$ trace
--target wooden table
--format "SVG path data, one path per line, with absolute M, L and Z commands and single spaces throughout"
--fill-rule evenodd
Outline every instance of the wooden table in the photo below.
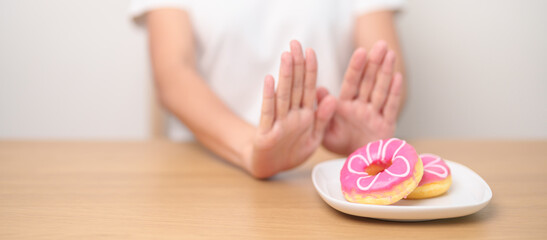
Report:
M 432 152 L 466 165 L 481 175 L 493 189 L 493 198 L 490 204 L 478 213 L 469 216 L 453 219 L 409 223 L 391 222 L 350 216 L 336 211 L 323 202 L 314 189 L 310 176 L 313 165 L 336 156 L 320 149 L 309 162 L 292 171 L 281 174 L 269 181 L 254 180 L 238 169 L 216 158 L 194 143 L 176 143 L 164 141 L 134 142 L 28 142 L 0 141 L 0 239 L 220 239 L 233 238 L 260 239 L 264 238 L 365 239 L 410 238 L 459 239 L 466 238 L 489 239 L 547 239 L 547 141 L 409 141 L 421 152 Z

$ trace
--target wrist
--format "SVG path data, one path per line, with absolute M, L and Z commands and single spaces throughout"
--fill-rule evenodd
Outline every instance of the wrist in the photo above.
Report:
M 240 157 L 240 167 L 244 170 L 249 173 L 252 173 L 253 167 L 253 155 L 254 143 L 253 138 L 254 140 L 254 135 L 250 135 L 252 136 L 246 138 L 243 143 L 241 148 Z

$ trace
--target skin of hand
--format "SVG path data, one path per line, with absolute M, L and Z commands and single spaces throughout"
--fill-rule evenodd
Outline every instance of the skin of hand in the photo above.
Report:
M 391 10 L 379 10 L 363 14 L 356 18 L 354 28 L 354 42 L 357 47 L 361 47 L 367 49 L 371 49 L 379 41 L 385 41 L 390 49 L 396 52 L 395 72 L 400 72 L 404 78 L 405 74 L 404 61 L 402 54 L 402 51 L 397 33 L 395 21 L 395 11 Z M 406 81 L 403 82 L 402 97 L 401 102 L 403 107 L 406 97 Z
M 182 10 L 165 8 L 152 11 L 147 14 L 147 22 L 151 59 L 158 96 L 162 104 L 175 115 L 191 130 L 198 141 L 217 155 L 243 169 L 256 178 L 267 178 L 281 171 L 295 167 L 306 160 L 313 152 L 321 141 L 324 134 L 330 136 L 323 143 L 336 153 L 336 144 L 330 145 L 328 141 L 340 136 L 336 123 L 346 124 L 343 120 L 348 120 L 340 109 L 338 101 L 324 90 L 318 89 L 317 94 L 320 101 L 315 109 L 311 96 L 315 95 L 315 83 L 317 63 L 313 51 L 308 50 L 303 64 L 301 64 L 303 57 L 296 49 L 301 49 L 300 44 L 291 42 L 291 55 L 283 54 L 283 62 L 277 91 L 273 90 L 273 80 L 271 76 L 266 77 L 264 87 L 264 99 L 261 122 L 258 128 L 247 123 L 231 111 L 212 91 L 197 70 L 195 58 L 195 46 L 193 33 L 188 13 Z M 357 22 L 374 22 L 369 19 L 386 15 L 382 14 L 369 14 Z M 337 120 L 332 120 L 328 130 L 323 130 L 331 118 L 336 108 Z M 359 36 L 372 36 L 364 31 L 357 31 Z M 300 98 L 300 104 L 296 104 Z
M 402 100 L 403 79 L 401 73 L 394 73 L 396 53 L 388 48 L 386 42 L 380 41 L 373 46 L 367 58 L 367 52 L 362 47 L 355 50 L 345 74 L 339 98 L 336 104 L 335 113 L 325 132 L 323 144 L 327 149 L 336 153 L 347 155 L 371 141 L 392 137 L 395 130 L 397 117 Z M 325 88 L 318 88 L 317 96 L 319 104 L 330 95 Z
M 295 167 L 302 163 L 314 152 L 321 142 L 325 127 L 333 114 L 336 101 L 335 97 L 327 97 L 315 108 L 317 61 L 313 50 L 307 50 L 305 60 L 299 43 L 295 41 L 291 42 L 291 53 L 283 53 L 278 88 L 274 91 L 273 77 L 267 76 L 264 82 L 263 104 L 260 125 L 256 127 L 248 123 L 232 112 L 210 88 L 197 70 L 195 58 L 195 44 L 190 19 L 186 11 L 166 8 L 152 11 L 147 14 L 147 24 L 149 39 L 150 53 L 156 88 L 161 103 L 190 129 L 198 141 L 208 149 L 224 159 L 243 169 L 255 178 L 268 178 L 281 171 Z
M 333 96 L 324 96 L 315 110 L 317 67 L 317 61 L 313 49 L 307 49 L 305 59 L 302 51 L 302 47 L 298 41 L 293 40 L 290 45 L 291 52 L 282 53 L 278 87 L 274 92 L 274 78 L 270 75 L 266 76 L 264 83 L 262 109 L 260 123 L 252 142 L 247 165 L 248 170 L 255 178 L 267 178 L 279 172 L 296 167 L 305 161 L 317 148 L 321 143 L 326 126 L 334 113 L 336 101 Z

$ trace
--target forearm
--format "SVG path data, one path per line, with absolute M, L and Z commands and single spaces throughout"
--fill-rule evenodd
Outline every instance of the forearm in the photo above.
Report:
M 396 54 L 395 71 L 401 73 L 405 79 L 404 59 L 402 53 L 397 34 L 394 21 L 394 11 L 377 11 L 379 12 L 374 12 L 363 15 L 357 18 L 355 26 L 355 41 L 356 47 L 362 47 L 368 50 L 370 50 L 377 41 L 382 40 L 388 44 L 389 49 L 392 49 Z M 401 101 L 404 102 L 406 95 L 406 84 L 403 84 L 403 90 L 402 92 L 403 96 Z
M 160 99 L 163 105 L 172 113 L 178 117 L 193 133 L 199 142 L 221 157 L 238 166 L 248 170 L 248 164 L 244 161 L 249 158 L 250 146 L 255 129 L 255 127 L 249 124 L 234 114 L 212 91 L 197 72 L 193 69 L 189 67 L 173 67 L 173 69 L 166 70 L 162 73 L 156 75 L 156 83 Z
M 159 98 L 164 106 L 185 124 L 202 144 L 221 157 L 239 166 L 248 170 L 248 164 L 244 161 L 249 159 L 251 141 L 256 128 L 235 115 L 212 91 L 196 70 L 195 53 L 195 46 L 191 21 L 187 12 L 179 9 L 165 8 L 152 11 L 147 14 L 147 23 L 149 36 L 150 56 Z

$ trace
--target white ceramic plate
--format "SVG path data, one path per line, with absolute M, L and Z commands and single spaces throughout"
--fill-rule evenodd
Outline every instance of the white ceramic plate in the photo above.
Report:
M 320 163 L 315 166 L 312 173 L 312 178 L 314 186 L 324 201 L 332 207 L 340 211 L 351 215 L 388 220 L 399 221 L 419 221 L 459 217 L 468 215 L 476 212 L 483 208 L 488 204 L 492 197 L 492 192 L 489 186 L 480 176 L 470 169 L 463 165 L 450 161 L 446 161 L 451 170 L 452 178 L 452 184 L 449 190 L 444 194 L 434 198 L 419 200 L 402 200 L 391 205 L 371 205 L 347 202 L 344 197 L 341 189 L 340 178 L 340 171 L 343 166 L 345 159 L 337 159 Z

